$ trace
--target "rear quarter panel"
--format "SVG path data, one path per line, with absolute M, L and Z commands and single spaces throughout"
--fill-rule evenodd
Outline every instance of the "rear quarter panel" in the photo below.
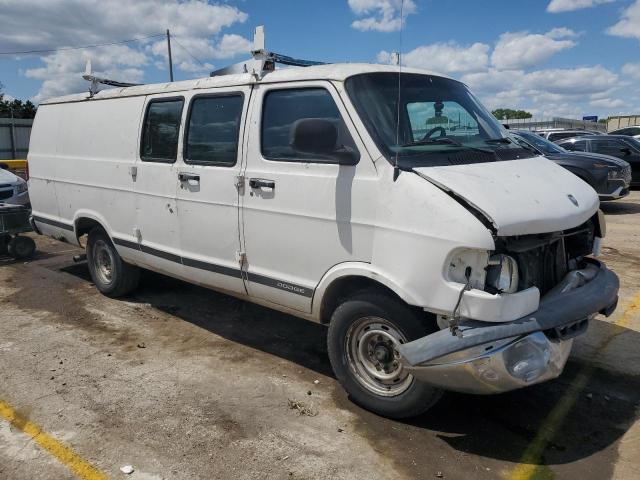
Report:
M 144 97 L 131 97 L 105 100 L 95 100 L 41 106 L 34 123 L 31 150 L 29 156 L 32 196 L 34 215 L 50 218 L 64 224 L 72 225 L 79 216 L 85 216 L 99 220 L 111 235 L 131 231 L 135 223 L 135 206 L 133 196 L 133 180 L 128 167 L 134 166 Z M 65 233 L 68 240 L 75 241 L 75 234 Z

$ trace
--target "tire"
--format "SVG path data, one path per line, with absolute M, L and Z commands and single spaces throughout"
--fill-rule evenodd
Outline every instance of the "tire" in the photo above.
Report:
M 2 234 L 4 235 L 0 235 L 0 255 L 4 255 L 8 253 L 8 244 L 11 239 L 10 235 Z
M 442 390 L 420 382 L 407 372 L 402 370 L 395 346 L 428 335 L 436 330 L 435 323 L 430 326 L 415 311 L 398 299 L 372 292 L 364 292 L 355 295 L 340 305 L 332 315 L 328 333 L 328 353 L 335 374 L 353 401 L 366 409 L 383 416 L 396 419 L 412 417 L 425 412 L 441 398 Z M 374 369 L 376 361 L 378 366 L 384 366 L 381 370 Z
M 20 236 L 15 236 L 8 242 L 7 247 L 8 254 L 17 259 L 27 259 L 32 257 L 36 249 L 36 245 L 33 239 L 28 237 Z
M 120 297 L 128 294 L 135 290 L 139 282 L 140 271 L 138 267 L 128 264 L 122 260 L 105 231 L 101 227 L 96 227 L 89 232 L 86 249 L 87 253 L 87 262 L 91 277 L 96 287 L 102 294 L 114 298 Z

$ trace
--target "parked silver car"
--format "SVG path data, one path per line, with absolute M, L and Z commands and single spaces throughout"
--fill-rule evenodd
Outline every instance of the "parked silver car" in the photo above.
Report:
M 549 129 L 537 130 L 533 132 L 553 142 L 557 142 L 564 139 L 569 138 L 576 137 L 584 135 L 597 135 L 602 133 L 597 131 L 583 130 L 570 129 L 554 128 Z
M 0 203 L 6 203 L 20 205 L 28 205 L 29 203 L 28 185 L 26 181 L 9 171 L 8 170 L 0 169 Z

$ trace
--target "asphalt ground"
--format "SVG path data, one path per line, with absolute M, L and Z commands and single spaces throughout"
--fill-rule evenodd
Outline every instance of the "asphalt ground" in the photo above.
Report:
M 610 318 L 595 318 L 586 334 L 577 339 L 565 372 L 557 380 L 498 396 L 477 396 L 447 393 L 435 408 L 418 418 L 401 422 L 381 418 L 352 404 L 334 378 L 326 355 L 326 328 L 156 274 L 145 273 L 138 291 L 127 299 L 113 300 L 100 295 L 90 282 L 86 264 L 73 264 L 72 257 L 79 249 L 39 236 L 37 258 L 26 263 L 0 257 L 0 479 L 132 478 L 139 479 L 271 478 L 275 479 L 380 478 L 637 479 L 640 474 L 640 192 L 634 191 L 627 199 L 601 205 L 609 224 L 602 257 L 621 279 L 620 306 Z M 135 471 L 127 476 L 119 470 L 129 464 Z

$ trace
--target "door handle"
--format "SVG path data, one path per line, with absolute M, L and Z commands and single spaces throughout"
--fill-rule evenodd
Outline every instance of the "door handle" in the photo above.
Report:
M 181 182 L 191 181 L 198 182 L 200 181 L 200 176 L 197 174 L 190 173 L 186 172 L 182 172 L 178 174 L 178 177 Z
M 250 178 L 249 183 L 250 187 L 253 188 L 265 188 L 274 189 L 275 187 L 275 181 L 267 179 L 257 178 Z

